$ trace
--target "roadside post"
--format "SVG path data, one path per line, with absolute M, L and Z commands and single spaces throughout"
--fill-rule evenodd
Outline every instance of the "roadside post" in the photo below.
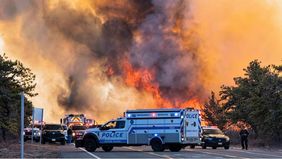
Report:
M 32 130 L 31 143 L 33 143 L 34 133 L 34 110 L 35 112 L 34 107 L 32 107 Z
M 24 157 L 24 92 L 22 92 L 21 95 L 21 134 L 20 132 L 21 136 L 21 155 L 20 153 L 21 159 L 25 158 Z
M 41 125 L 40 131 L 41 129 L 40 138 L 40 144 L 42 144 L 42 130 L 43 116 L 43 109 L 41 109 L 41 113 L 42 111 L 41 116 L 41 123 L 40 121 Z

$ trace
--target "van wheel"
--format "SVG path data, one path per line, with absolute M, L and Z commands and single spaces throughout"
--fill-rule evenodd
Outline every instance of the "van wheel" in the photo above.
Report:
M 206 145 L 202 145 L 202 149 L 206 149 L 208 147 Z
M 193 149 L 195 148 L 195 145 L 190 145 L 190 148 Z
M 213 146 L 212 149 L 217 149 L 217 147 L 215 146 Z
M 85 149 L 90 152 L 94 152 L 97 148 L 98 147 L 97 144 L 96 140 L 92 138 L 86 138 L 85 141 Z
M 224 149 L 227 149 L 225 150 L 229 149 L 229 146 L 224 146 Z
M 42 139 L 42 144 L 45 144 L 46 143 L 44 139 Z
M 106 152 L 110 152 L 113 148 L 113 146 L 102 146 L 102 149 Z
M 180 145 L 174 144 L 176 145 L 171 145 L 169 146 L 169 150 L 173 152 L 177 152 L 181 150 L 182 148 L 182 146 Z
M 161 141 L 160 139 L 156 138 L 154 139 L 152 139 L 150 143 L 151 145 L 151 149 L 152 147 L 153 151 L 158 152 L 164 151 L 165 150 L 164 146 Z

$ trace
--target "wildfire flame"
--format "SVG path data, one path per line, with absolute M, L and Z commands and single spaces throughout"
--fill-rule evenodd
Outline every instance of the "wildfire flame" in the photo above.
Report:
M 152 71 L 145 69 L 134 70 L 131 64 L 126 60 L 125 59 L 122 65 L 125 72 L 124 76 L 125 80 L 125 83 L 129 86 L 134 87 L 138 89 L 142 89 L 149 93 L 153 96 L 156 105 L 152 107 L 167 108 L 176 108 L 174 107 L 180 108 L 184 108 L 191 107 L 197 109 L 201 109 L 202 105 L 198 98 L 191 99 L 187 99 L 187 101 L 181 102 L 177 101 L 173 103 L 173 102 L 168 99 L 165 99 L 161 94 L 158 84 L 153 82 L 155 77 L 153 69 Z

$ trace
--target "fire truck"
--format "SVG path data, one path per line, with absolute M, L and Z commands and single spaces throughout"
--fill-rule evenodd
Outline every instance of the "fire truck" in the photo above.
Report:
M 123 118 L 118 118 L 115 120 L 111 120 L 100 127 L 87 129 L 83 136 L 75 141 L 75 147 L 85 147 L 86 150 L 92 152 L 101 146 L 104 151 L 111 151 L 114 146 L 133 146 L 150 145 L 154 151 L 163 151 L 167 148 L 171 151 L 179 151 L 186 146 L 201 145 L 201 122 L 200 111 L 195 109 L 141 109 L 139 110 L 130 110 L 126 111 Z
M 65 116 L 65 117 L 61 119 L 61 124 L 64 124 L 68 126 L 69 127 L 76 125 L 74 126 L 80 126 L 78 125 L 89 127 L 95 124 L 95 121 L 92 119 L 87 119 L 85 114 L 68 114 L 66 115 Z
M 68 114 L 66 115 L 65 116 L 65 117 L 61 119 L 61 124 L 64 124 L 68 126 L 69 127 L 73 125 L 84 125 L 86 121 L 86 118 L 84 114 Z

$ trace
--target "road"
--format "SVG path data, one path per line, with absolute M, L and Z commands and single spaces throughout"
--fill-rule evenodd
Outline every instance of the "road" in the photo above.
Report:
M 149 146 L 131 147 L 116 147 L 110 152 L 105 152 L 100 148 L 96 150 L 96 152 L 91 153 L 86 151 L 82 148 L 75 148 L 74 145 L 66 145 L 62 150 L 60 154 L 60 158 L 94 158 L 98 159 L 103 158 L 282 158 L 282 150 L 270 150 L 258 149 L 242 150 L 238 148 L 232 148 L 228 150 L 225 150 L 221 148 L 215 149 L 217 150 L 211 149 L 205 149 L 197 148 L 193 149 L 187 148 L 182 150 L 178 152 L 171 152 L 167 150 L 164 152 L 153 152 Z

